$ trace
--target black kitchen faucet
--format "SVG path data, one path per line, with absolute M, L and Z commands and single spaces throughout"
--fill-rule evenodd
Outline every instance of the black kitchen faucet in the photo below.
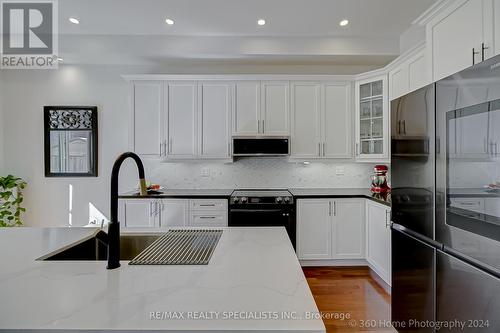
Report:
M 147 191 L 145 179 L 145 174 L 143 164 L 138 155 L 132 152 L 126 152 L 119 156 L 114 163 L 111 176 L 111 182 L 110 221 L 108 231 L 108 260 L 107 269 L 114 269 L 120 267 L 120 225 L 118 219 L 118 191 L 119 171 L 124 160 L 131 157 L 135 162 L 138 168 L 140 183 L 140 195 L 144 196 L 147 195 Z

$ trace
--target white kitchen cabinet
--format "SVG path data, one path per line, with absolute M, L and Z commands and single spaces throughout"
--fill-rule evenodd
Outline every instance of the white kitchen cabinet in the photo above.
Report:
M 431 83 L 431 79 L 428 74 L 425 50 L 425 45 L 423 45 L 402 56 L 395 61 L 399 64 L 389 72 L 389 92 L 390 100 L 398 98 Z
M 292 129 L 291 133 L 292 147 L 292 158 L 299 159 L 330 158 L 351 158 L 351 118 L 350 114 L 351 86 L 349 82 L 328 83 L 306 82 L 292 82 Z
M 495 103 L 490 104 L 492 107 L 489 113 L 489 153 L 492 158 L 496 159 L 500 157 L 500 152 L 499 148 L 500 140 L 500 102 Z
M 197 83 L 190 81 L 181 81 L 177 82 L 167 82 L 166 87 L 168 124 L 168 144 L 167 157 L 171 159 L 182 158 L 190 158 L 197 155 L 197 144 L 198 136 L 197 125 L 198 96 Z
M 291 148 L 292 158 L 316 158 L 320 156 L 321 152 L 321 132 L 320 128 L 321 124 L 321 84 L 314 82 L 291 82 L 292 95 L 291 102 L 292 113 Z
M 351 83 L 341 83 L 337 84 L 331 83 L 325 83 L 322 89 L 323 94 L 322 98 L 323 104 L 322 110 L 323 115 L 322 126 L 323 147 L 322 156 L 325 158 L 351 158 L 351 128 L 352 124 L 351 119 Z
M 128 199 L 119 201 L 119 221 L 123 228 L 127 229 L 142 228 L 157 228 L 159 224 L 159 208 L 156 201 L 147 199 Z
M 189 202 L 189 225 L 196 227 L 227 227 L 228 223 L 228 199 L 192 199 Z
M 239 81 L 235 83 L 235 107 L 233 117 L 233 135 L 239 136 L 254 135 L 259 134 L 260 130 L 261 90 L 260 81 Z
M 333 226 L 332 257 L 336 259 L 360 259 L 365 257 L 365 199 L 337 199 L 332 202 L 333 206 L 333 217 L 334 221 Z
M 486 197 L 488 198 L 484 198 L 484 209 L 485 214 L 497 217 L 500 217 L 500 198 L 496 197 L 491 197 L 493 198 Z
M 233 136 L 288 136 L 290 131 L 289 126 L 289 85 L 288 81 L 237 81 L 235 84 L 235 106 L 233 116 Z
M 188 225 L 188 208 L 189 200 L 185 199 L 163 199 L 158 201 L 159 209 L 160 209 L 159 220 L 158 226 L 163 229 L 173 227 L 183 227 Z
M 227 213 L 225 212 L 199 211 L 195 211 L 190 213 L 189 225 L 193 227 L 228 227 Z
M 361 259 L 365 257 L 365 230 L 364 207 L 364 199 L 299 199 L 297 202 L 297 251 L 299 259 L 304 260 L 329 259 Z
M 391 241 L 390 218 L 390 208 L 381 204 L 376 203 L 372 201 L 367 201 L 366 205 L 367 251 L 367 260 L 370 266 L 387 284 L 391 285 Z
M 356 106 L 356 157 L 358 161 L 386 161 L 389 157 L 389 125 L 388 120 L 389 116 L 387 75 L 381 75 L 356 82 L 356 92 L 355 96 Z
M 164 131 L 162 81 L 138 81 L 131 83 L 131 100 L 130 141 L 131 150 L 140 155 L 151 156 L 159 156 L 163 153 L 164 145 Z
M 297 202 L 297 251 L 299 259 L 307 260 L 308 259 L 330 259 L 332 255 L 332 235 L 331 206 L 331 201 L 328 199 L 299 199 Z
M 468 198 L 464 197 L 457 197 L 455 198 L 451 198 L 450 203 L 451 206 L 454 207 L 479 213 L 485 213 L 485 200 L 484 198 L 476 197 L 472 197 Z
M 261 83 L 261 102 L 262 100 L 261 109 L 261 133 L 266 135 L 275 136 L 285 136 L 289 135 L 289 121 L 290 123 L 289 114 L 289 83 L 280 81 L 265 81 Z
M 198 143 L 199 147 L 199 156 L 203 158 L 229 158 L 230 154 L 230 120 L 232 108 L 232 85 L 226 83 L 210 82 L 198 82 L 198 93 L 200 106 L 199 109 L 199 122 L 200 126 Z
M 489 58 L 494 55 L 494 34 L 495 30 L 493 22 L 493 0 L 459 0 L 454 2 L 447 8 L 434 18 L 427 26 L 427 39 L 430 43 L 429 55 L 432 60 L 432 64 L 433 80 L 436 81 Z

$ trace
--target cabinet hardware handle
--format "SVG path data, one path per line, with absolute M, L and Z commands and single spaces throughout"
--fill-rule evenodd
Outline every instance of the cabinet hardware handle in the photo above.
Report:
M 258 132 L 259 134 L 260 132 L 260 120 L 257 120 Z
M 476 48 L 472 48 L 472 64 L 475 65 L 475 56 L 480 53 L 474 49 Z
M 385 212 L 385 227 L 388 228 L 390 227 L 390 213 L 387 209 Z M 389 219 L 388 217 L 389 214 Z
M 403 134 L 406 134 L 406 121 L 404 120 L 402 121 L 403 125 Z
M 397 133 L 400 134 L 401 132 L 401 122 L 402 121 L 398 120 L 397 125 Z
M 332 204 L 330 200 L 329 203 L 329 216 L 332 216 Z
M 215 207 L 215 204 L 200 204 L 201 207 Z
M 265 120 L 262 120 L 262 132 L 264 135 L 265 131 Z
M 486 47 L 484 41 L 482 44 L 482 52 L 481 50 L 482 56 L 482 61 L 486 60 L 485 59 L 485 50 L 489 49 L 489 47 Z
M 153 202 L 149 202 L 149 206 L 150 212 L 149 216 L 152 217 L 153 213 L 153 207 L 152 206 Z
M 169 140 L 169 152 L 171 155 L 172 151 L 172 137 L 170 137 Z
M 325 146 L 326 148 L 326 143 L 323 143 L 323 157 L 327 155 L 325 153 L 326 149 Z
M 336 201 L 334 201 L 333 204 L 333 216 L 336 216 L 336 211 L 337 213 L 336 206 Z
M 200 219 L 214 219 L 217 217 L 213 216 L 200 216 Z
M 321 143 L 318 142 L 318 156 L 321 156 Z

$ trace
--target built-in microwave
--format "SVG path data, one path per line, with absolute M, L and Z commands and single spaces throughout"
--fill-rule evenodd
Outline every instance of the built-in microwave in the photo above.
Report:
M 290 143 L 288 137 L 233 137 L 233 156 L 239 157 L 250 156 L 286 156 L 290 154 Z

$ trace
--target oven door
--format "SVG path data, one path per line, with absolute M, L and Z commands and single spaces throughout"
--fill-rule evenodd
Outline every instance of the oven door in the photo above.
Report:
M 263 207 L 255 208 L 241 208 L 231 207 L 229 211 L 229 218 L 228 225 L 231 227 L 269 227 L 284 226 L 286 229 L 292 243 L 295 249 L 295 217 L 293 209 L 287 209 L 286 207 L 278 208 Z

